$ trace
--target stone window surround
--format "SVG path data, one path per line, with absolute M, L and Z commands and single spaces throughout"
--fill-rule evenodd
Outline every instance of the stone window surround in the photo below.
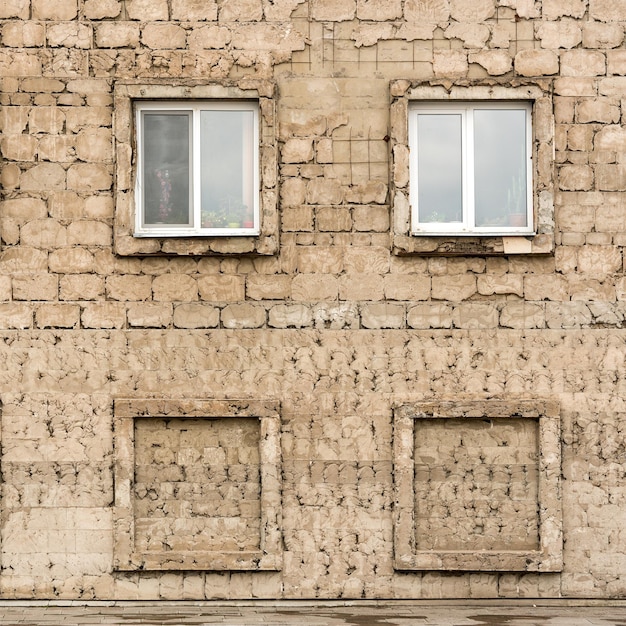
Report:
M 189 570 L 212 571 L 281 571 L 282 565 L 281 526 L 282 522 L 280 428 L 279 405 L 273 402 L 240 400 L 152 399 L 117 398 L 114 402 L 113 424 L 114 442 L 114 568 L 119 571 L 156 571 Z M 134 475 L 134 419 L 165 418 L 207 418 L 248 417 L 258 418 L 260 422 L 260 452 L 261 509 L 260 528 L 261 542 L 260 551 L 240 552 L 194 552 L 190 555 L 172 552 L 137 553 L 134 547 L 134 519 L 132 498 Z
M 438 83 L 394 79 L 390 84 L 390 166 L 392 217 L 392 243 L 394 255 L 453 255 L 551 254 L 554 249 L 554 197 L 555 179 L 554 156 L 554 118 L 552 98 L 552 80 L 519 80 L 502 83 L 494 81 L 477 83 L 444 81 Z M 488 236 L 444 236 L 412 235 L 410 223 L 410 196 L 408 119 L 410 102 L 420 101 L 427 102 L 479 101 L 482 100 L 532 101 L 534 184 L 534 235 Z
M 153 255 L 157 254 L 184 255 L 248 254 L 267 255 L 277 254 L 279 244 L 277 127 L 275 105 L 275 82 L 263 79 L 243 78 L 239 80 L 224 80 L 200 83 L 194 80 L 172 81 L 116 81 L 114 88 L 114 111 L 113 132 L 115 144 L 115 192 L 114 243 L 115 252 L 120 255 Z M 135 201 L 134 194 L 136 173 L 134 102 L 140 100 L 152 101 L 211 100 L 209 99 L 238 101 L 245 100 L 259 102 L 259 121 L 260 235 L 188 237 L 134 237 L 135 217 Z
M 561 454 L 560 439 L 560 405 L 553 400 L 501 399 L 474 400 L 460 397 L 453 399 L 429 400 L 402 404 L 394 407 L 393 457 L 395 498 L 394 515 L 394 569 L 408 571 L 503 571 L 560 572 L 563 567 L 562 513 L 560 495 Z M 415 521 L 414 462 L 414 420 L 453 419 L 473 419 L 523 418 L 539 421 L 538 480 L 539 550 L 533 551 L 468 551 L 452 550 L 446 551 L 416 550 L 414 537 Z

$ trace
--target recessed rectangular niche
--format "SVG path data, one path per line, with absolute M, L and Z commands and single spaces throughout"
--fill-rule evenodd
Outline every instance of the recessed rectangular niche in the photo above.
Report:
M 455 400 L 411 404 L 396 408 L 394 414 L 394 469 L 396 496 L 394 527 L 394 564 L 400 570 L 547 571 L 560 571 L 562 567 L 562 524 L 559 494 L 560 460 L 560 426 L 558 405 L 549 401 Z
M 261 402 L 129 400 L 115 401 L 115 496 L 116 500 L 115 561 L 118 570 L 280 570 L 280 493 L 279 422 L 276 407 Z

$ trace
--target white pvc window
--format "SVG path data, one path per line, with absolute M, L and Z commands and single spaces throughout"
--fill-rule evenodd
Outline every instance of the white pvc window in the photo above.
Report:
M 136 103 L 137 156 L 135 236 L 162 236 L 253 235 L 259 233 L 259 207 L 258 104 L 250 102 L 223 102 L 219 101 L 191 102 L 154 102 Z
M 411 224 L 413 234 L 502 235 L 533 233 L 533 211 L 531 103 L 521 102 L 455 102 L 451 103 L 413 103 L 409 111 L 410 179 Z

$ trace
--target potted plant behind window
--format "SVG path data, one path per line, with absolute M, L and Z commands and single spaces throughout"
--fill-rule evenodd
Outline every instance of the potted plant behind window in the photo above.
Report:
M 521 183 L 524 178 L 522 171 L 518 175 L 513 178 L 507 192 L 507 210 L 509 226 L 518 227 L 523 227 L 527 226 L 527 218 L 525 196 L 525 184 Z

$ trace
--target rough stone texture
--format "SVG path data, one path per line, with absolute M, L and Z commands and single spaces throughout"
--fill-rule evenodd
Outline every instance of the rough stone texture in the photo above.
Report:
M 415 426 L 415 456 L 416 546 L 418 550 L 459 550 L 482 551 L 535 549 L 539 544 L 537 500 L 538 492 L 537 421 L 504 418 L 500 420 L 418 420 Z
M 2 473 L 0 597 L 28 599 L 449 598 L 613 598 L 626 594 L 626 493 L 624 482 L 626 306 L 626 156 L 626 4 L 615 0 L 273 0 L 0 0 L 0 183 L 0 325 Z M 255 237 L 133 238 L 136 149 L 132 102 L 139 99 L 249 99 L 259 102 L 261 233 Z M 406 120 L 410 100 L 533 100 L 535 234 L 524 237 L 417 237 L 410 234 L 410 157 Z M 410 417 L 406 438 L 398 427 L 401 410 L 456 397 L 445 416 Z M 558 410 L 518 415 L 514 405 L 541 402 Z M 411 476 L 399 498 L 400 466 Z M 230 436 L 240 427 L 247 433 L 234 446 Z
M 135 549 L 141 553 L 171 551 L 175 553 L 218 551 L 230 552 L 254 550 L 260 547 L 260 499 L 259 422 L 252 418 L 197 420 L 184 418 L 175 420 L 157 419 L 138 419 L 135 423 L 135 473 L 133 494 L 135 525 Z

